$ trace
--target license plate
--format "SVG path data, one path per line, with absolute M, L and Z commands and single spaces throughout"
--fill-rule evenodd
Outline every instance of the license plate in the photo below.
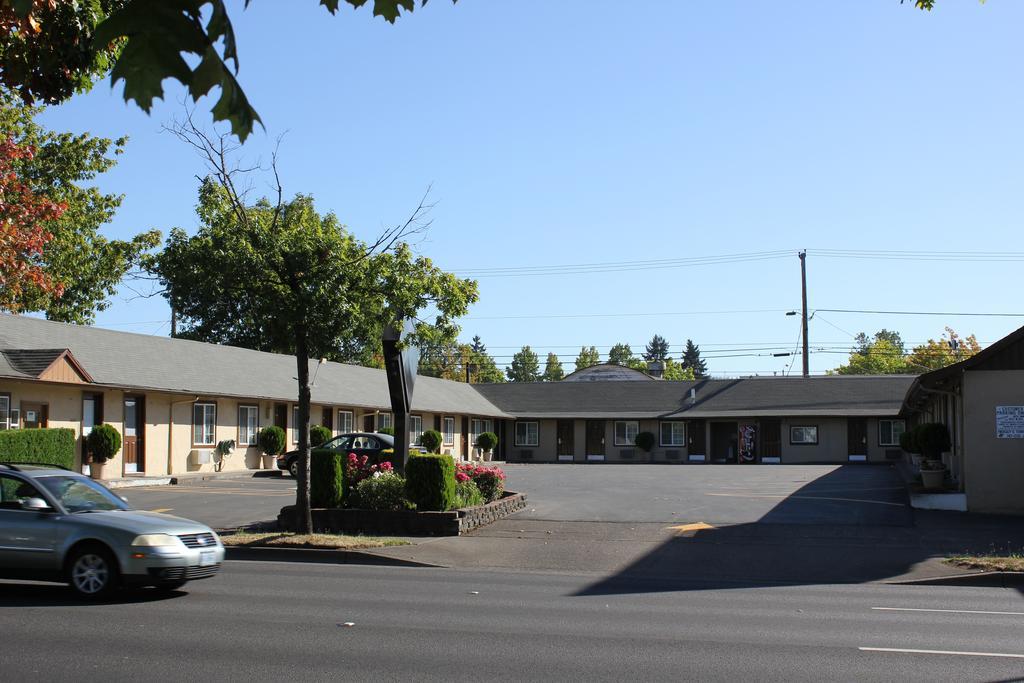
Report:
M 215 552 L 211 551 L 204 551 L 200 553 L 199 566 L 210 566 L 216 564 Z

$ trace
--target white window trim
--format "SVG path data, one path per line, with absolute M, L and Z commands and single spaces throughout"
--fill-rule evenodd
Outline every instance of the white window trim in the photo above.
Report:
M 455 417 L 443 417 L 443 428 L 442 435 L 443 445 L 447 445 L 449 446 L 454 445 L 455 437 Z M 451 429 L 449 430 L 449 425 L 451 425 Z
M 257 445 L 257 437 L 259 430 L 259 406 L 251 404 L 240 404 L 238 407 L 238 446 L 253 446 Z M 249 421 L 248 418 L 250 412 L 255 415 L 254 426 L 251 432 L 248 433 L 248 441 L 242 438 L 243 429 L 248 432 Z
M 636 435 L 639 434 L 639 421 L 631 420 L 619 420 L 613 422 L 613 441 L 615 446 L 634 446 Z M 627 426 L 624 430 L 626 441 L 620 441 L 618 433 L 618 424 L 623 424 Z M 633 441 L 629 441 L 629 425 L 635 425 L 635 430 L 633 438 Z
M 790 436 L 789 440 L 791 445 L 796 445 L 800 446 L 805 445 L 819 445 L 819 438 L 818 425 L 790 425 Z M 814 441 L 794 441 L 793 436 L 795 429 L 814 429 Z
M 293 403 L 290 417 L 291 421 L 291 427 L 290 431 L 291 441 L 293 444 L 297 444 L 299 439 L 298 418 L 299 406 Z
M 423 432 L 423 426 L 422 415 L 410 415 L 409 425 L 410 439 L 410 445 L 418 446 L 421 445 L 421 441 Z M 419 422 L 419 428 L 417 431 L 413 426 L 415 422 Z
M 338 410 L 338 427 L 339 429 L 338 434 L 351 433 L 354 429 L 355 422 L 354 421 L 354 412 L 350 410 Z M 344 426 L 347 420 L 347 428 Z
M 516 421 L 515 426 L 515 447 L 537 447 L 539 444 L 539 421 Z M 519 430 L 520 425 L 526 426 L 526 439 L 521 441 Z M 533 425 L 533 434 L 531 440 L 529 425 Z
M 687 443 L 686 434 L 686 423 L 682 421 L 662 421 L 659 425 L 659 441 L 661 446 L 672 447 L 685 447 Z M 672 425 L 673 437 L 674 435 L 676 425 L 680 426 L 682 429 L 681 441 L 677 443 L 666 443 L 663 438 L 665 425 Z
M 192 432 L 192 442 L 194 446 L 214 446 L 216 442 L 217 412 L 217 404 L 214 402 L 194 402 L 193 407 Z M 212 408 L 212 433 L 210 441 L 208 442 L 197 439 L 197 426 L 205 430 L 207 412 L 207 408 Z M 196 409 L 203 406 L 202 425 L 196 424 Z
M 878 423 L 878 442 L 879 446 L 884 446 L 888 447 L 899 446 L 899 438 L 897 437 L 893 438 L 894 433 L 893 426 L 897 423 L 902 423 L 904 433 L 906 430 L 905 420 L 901 419 L 880 419 Z M 882 423 L 890 423 L 890 438 L 894 439 L 890 442 L 884 442 L 882 439 Z
M 389 412 L 377 412 L 375 422 L 377 431 L 379 433 L 382 428 L 393 428 L 394 423 L 392 414 Z
M 3 393 L 5 394 L 0 394 L 0 405 L 4 406 L 0 412 L 0 430 L 5 430 L 11 428 L 10 419 L 11 398 L 9 394 Z

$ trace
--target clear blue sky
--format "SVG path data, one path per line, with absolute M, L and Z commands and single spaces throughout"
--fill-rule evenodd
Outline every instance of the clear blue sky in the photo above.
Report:
M 782 313 L 800 304 L 798 249 L 809 248 L 810 308 L 1022 312 L 1019 262 L 921 261 L 825 258 L 813 249 L 1024 252 L 1021 227 L 1024 205 L 1024 97 L 1020 75 L 1024 59 L 1024 3 L 1008 0 L 941 0 L 930 14 L 892 0 L 841 2 L 515 1 L 461 0 L 457 5 L 437 0 L 392 26 L 347 7 L 333 18 L 313 0 L 261 1 L 232 13 L 240 45 L 242 83 L 266 125 L 245 146 L 249 158 L 265 158 L 282 133 L 281 166 L 286 191 L 312 193 L 322 211 L 331 210 L 366 239 L 408 214 L 431 183 L 434 225 L 417 249 L 450 270 L 664 259 L 789 250 L 785 258 L 702 266 L 569 275 L 480 278 L 481 299 L 463 322 L 463 338 L 479 334 L 502 365 L 521 344 L 558 352 L 569 371 L 580 346 L 628 342 L 638 352 L 654 332 L 667 337 L 676 353 L 690 337 L 711 357 L 727 345 L 793 346 L 799 321 Z M 180 111 L 179 90 L 171 81 L 168 97 L 147 116 L 104 84 L 43 116 L 48 127 L 132 138 L 117 168 L 103 177 L 101 187 L 127 196 L 108 234 L 122 236 L 153 227 L 193 229 L 199 159 L 159 127 Z M 811 320 L 811 344 L 847 345 L 855 332 L 898 329 L 909 343 L 939 336 L 945 323 L 987 344 L 1023 324 L 1024 318 L 945 318 L 822 313 Z M 137 300 L 126 289 L 98 325 L 166 335 L 168 311 L 161 298 Z M 790 359 L 750 356 L 709 359 L 715 374 L 782 371 Z M 814 353 L 811 371 L 825 371 L 846 359 L 839 353 Z

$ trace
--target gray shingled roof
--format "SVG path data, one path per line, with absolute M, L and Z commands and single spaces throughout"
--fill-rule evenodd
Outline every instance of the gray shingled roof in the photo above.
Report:
M 477 385 L 477 389 L 499 408 L 518 417 L 551 418 L 589 417 L 605 419 L 618 418 L 710 418 L 774 416 L 894 416 L 898 414 L 905 394 L 914 378 L 910 376 L 843 376 L 839 377 L 760 377 L 730 380 L 707 380 L 701 381 L 546 383 Z M 691 406 L 687 398 L 691 388 L 696 390 L 696 402 Z
M 292 401 L 297 399 L 295 357 L 232 347 L 59 323 L 23 316 L 0 314 L 0 349 L 25 351 L 29 350 L 68 349 L 98 385 L 201 395 Z M 386 377 L 382 370 L 330 362 L 318 367 L 317 361 L 310 361 L 310 376 L 317 374 L 311 397 L 315 403 L 330 404 L 388 410 L 390 406 Z M 413 397 L 413 410 L 501 417 L 507 416 L 468 384 L 418 376 Z M 8 360 L 0 360 L 0 376 L 26 378 L 24 374 Z
M 4 349 L 0 351 L 10 367 L 25 375 L 36 377 L 45 370 L 60 356 L 64 353 L 65 349 Z

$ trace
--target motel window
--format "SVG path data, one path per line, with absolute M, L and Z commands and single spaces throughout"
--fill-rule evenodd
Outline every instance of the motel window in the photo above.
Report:
M 635 445 L 635 440 L 639 430 L 639 423 L 636 421 L 615 421 L 614 442 L 616 446 L 631 446 Z
M 292 418 L 290 434 L 292 443 L 298 443 L 299 429 L 299 407 L 297 404 L 292 406 Z
M 215 444 L 216 440 L 215 432 L 216 420 L 216 403 L 194 403 L 193 426 L 193 445 L 204 446 L 211 446 Z
M 5 430 L 10 428 L 10 394 L 0 394 L 0 430 Z
M 493 424 L 492 420 L 476 419 L 471 420 L 471 429 L 472 445 L 475 447 L 480 435 L 486 432 L 493 432 Z
M 343 434 L 352 432 L 354 427 L 354 416 L 352 411 L 340 410 L 338 413 L 338 423 L 339 433 Z
M 444 417 L 443 422 L 443 445 L 454 445 L 455 425 L 455 417 Z
M 380 432 L 380 430 L 392 428 L 392 413 L 382 413 L 377 414 L 377 431 Z
M 790 426 L 790 444 L 795 445 L 814 445 L 818 444 L 818 426 Z
M 410 429 L 410 444 L 417 446 L 421 444 L 421 438 L 423 433 L 422 420 L 422 416 L 418 415 L 410 415 L 409 425 Z
M 257 445 L 258 422 L 258 406 L 252 405 L 239 405 L 238 434 L 238 446 L 253 446 Z
M 900 441 L 900 436 L 905 432 L 905 424 L 904 420 L 879 420 L 879 446 L 898 446 Z
M 662 422 L 660 426 L 660 442 L 662 446 L 685 446 L 685 422 Z
M 539 442 L 539 423 L 535 421 L 528 421 L 524 422 L 517 422 L 515 426 L 515 446 L 524 446 L 522 447 L 538 446 Z

